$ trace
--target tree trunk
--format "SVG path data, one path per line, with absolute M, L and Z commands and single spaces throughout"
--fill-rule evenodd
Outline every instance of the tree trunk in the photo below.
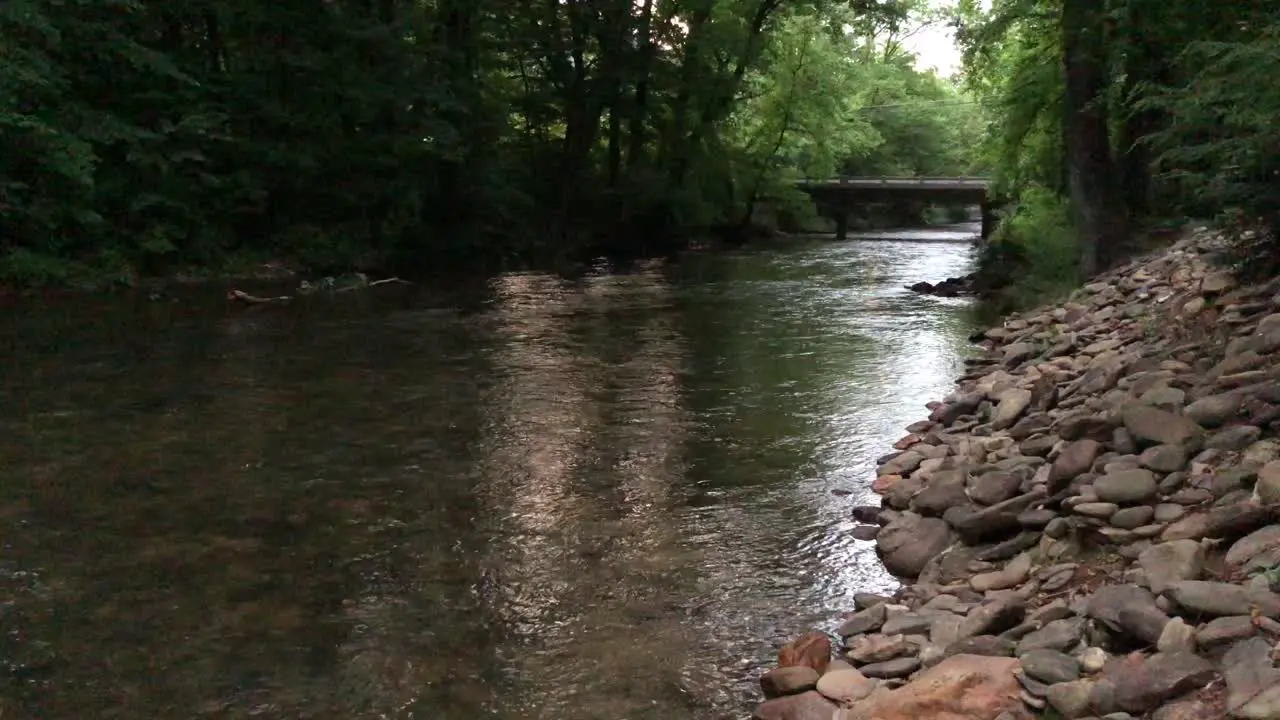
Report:
M 1103 92 L 1107 82 L 1102 24 L 1104 0 L 1064 0 L 1061 16 L 1065 81 L 1063 132 L 1066 150 L 1070 196 L 1080 235 L 1080 270 L 1086 277 L 1097 273 L 1117 252 L 1127 233 L 1127 216 L 1112 154 Z

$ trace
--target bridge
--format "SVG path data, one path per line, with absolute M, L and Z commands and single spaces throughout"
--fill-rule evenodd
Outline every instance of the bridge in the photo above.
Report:
M 994 227 L 994 215 L 988 194 L 990 179 L 981 177 L 838 177 L 829 179 L 805 179 L 798 182 L 797 187 L 811 195 L 821 214 L 835 217 L 837 239 L 846 239 L 848 230 L 848 213 L 852 207 L 859 204 L 909 201 L 978 204 L 982 209 L 982 237 L 987 238 Z

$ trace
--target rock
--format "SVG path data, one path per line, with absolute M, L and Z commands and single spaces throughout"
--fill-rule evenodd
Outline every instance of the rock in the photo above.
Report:
M 1000 657 L 1010 657 L 1014 655 L 1015 645 L 1013 641 L 1006 638 L 990 635 L 981 635 L 962 639 L 945 648 L 948 656 L 960 654 Z
M 880 594 L 863 592 L 854 594 L 854 605 L 860 611 L 870 609 L 879 605 L 883 605 L 890 602 L 892 598 Z
M 1236 644 L 1224 656 L 1222 664 L 1228 691 L 1226 706 L 1231 716 L 1251 720 L 1275 720 L 1280 717 L 1280 671 L 1273 667 L 1270 644 L 1260 638 L 1253 638 Z
M 1145 405 L 1132 404 L 1125 407 L 1122 413 L 1122 421 L 1125 428 L 1140 444 L 1147 445 L 1170 444 L 1168 445 L 1191 446 L 1202 437 L 1203 431 L 1194 421 L 1185 416 Z
M 1156 445 L 1145 450 L 1139 457 L 1139 462 L 1141 466 L 1157 472 L 1166 473 L 1177 471 L 1186 466 L 1188 459 L 1187 449 L 1177 445 Z
M 853 637 L 848 643 L 849 647 L 847 654 L 848 658 L 857 664 L 876 663 L 896 658 L 910 652 L 914 646 L 907 642 L 903 636 L 867 635 Z
M 1154 517 L 1155 522 L 1160 523 L 1168 523 L 1176 521 L 1185 515 L 1187 511 L 1184 506 L 1174 503 L 1160 503 L 1155 506 Z
M 1180 618 L 1174 618 L 1166 624 L 1157 643 L 1157 650 L 1162 653 L 1173 653 L 1177 652 L 1194 653 L 1196 649 L 1196 638 L 1195 629 L 1187 624 Z
M 1079 678 L 1080 672 L 1079 664 L 1076 659 L 1059 651 L 1048 649 L 1039 649 L 1030 651 L 1019 656 L 1019 660 L 1025 673 L 1031 677 L 1050 685 L 1058 683 L 1070 682 Z
M 1017 519 L 1019 514 L 1044 501 L 1047 496 L 1045 488 L 1036 488 L 1031 491 L 989 507 L 977 509 L 972 506 L 965 506 L 953 508 L 944 514 L 945 521 L 953 527 L 967 544 L 978 544 L 986 540 L 1001 539 L 1016 532 L 1020 529 Z
M 962 623 L 959 632 L 961 639 L 988 634 L 1000 633 L 1017 625 L 1025 615 L 1025 607 L 1021 601 L 1005 597 L 991 600 L 971 610 Z
M 1251 425 L 1238 425 L 1223 430 L 1210 436 L 1205 443 L 1205 447 L 1211 449 L 1218 449 L 1228 451 L 1239 451 L 1249 446 L 1259 439 L 1262 432 L 1261 428 Z
M 1251 616 L 1227 616 L 1213 619 L 1198 630 L 1195 637 L 1197 645 L 1202 648 L 1209 649 L 1220 647 L 1253 637 L 1257 633 L 1257 629 Z
M 886 607 L 882 602 L 857 613 L 846 619 L 837 629 L 836 633 L 839 637 L 844 638 L 855 635 L 859 635 L 877 630 L 883 625 L 886 619 Z
M 928 633 L 934 619 L 926 615 L 908 612 L 891 617 L 886 621 L 881 629 L 882 633 L 889 636 L 901 634 L 910 635 L 923 635 Z
M 874 541 L 879 534 L 880 528 L 878 525 L 859 525 L 850 530 L 850 535 L 854 538 L 861 541 Z
M 778 667 L 762 675 L 760 679 L 761 688 L 766 698 L 771 698 L 798 693 L 813 689 L 819 681 L 819 673 L 811 667 L 802 665 L 796 666 Z
M 1189 515 L 1169 526 L 1161 536 L 1162 540 L 1238 537 L 1252 532 L 1270 523 L 1271 515 L 1269 510 L 1249 500 L 1215 507 L 1206 512 Z
M 1063 717 L 1069 719 L 1082 718 L 1088 715 L 1091 711 L 1094 682 L 1090 680 L 1079 680 L 1050 686 L 1046 696 L 1048 703 Z
M 1099 672 L 1103 669 L 1109 658 L 1106 652 L 1102 648 L 1096 647 L 1088 647 L 1080 654 L 1079 659 L 1082 671 L 1092 674 Z
M 849 717 L 882 720 L 921 720 L 928 718 L 939 720 L 1029 720 L 1031 716 L 1019 698 L 1020 687 L 1013 673 L 1019 664 L 1014 659 L 963 655 L 954 655 L 920 674 L 904 686 L 882 695 L 878 694 L 855 706 Z
M 1052 493 L 1067 486 L 1070 481 L 1082 474 L 1089 471 L 1101 451 L 1102 445 L 1091 438 L 1083 438 L 1072 442 L 1066 445 L 1052 463 L 1048 480 Z
M 1219 427 L 1238 415 L 1241 407 L 1241 398 L 1238 394 L 1229 393 L 1204 397 L 1187 406 L 1184 411 L 1189 418 L 1201 426 L 1210 428 Z
M 970 480 L 968 484 L 968 497 L 981 505 L 994 505 L 1017 495 L 1023 480 L 1014 473 L 1001 471 L 994 471 L 979 475 Z
M 1193 612 L 1214 616 L 1249 615 L 1253 609 L 1268 617 L 1280 617 L 1280 596 L 1265 590 L 1261 591 L 1229 583 L 1208 581 L 1180 581 L 1172 584 L 1163 592 L 1181 607 Z
M 1153 520 L 1155 511 L 1153 507 L 1145 505 L 1121 509 L 1109 517 L 1110 525 L 1124 529 L 1135 529 L 1146 525 Z
M 888 679 L 905 677 L 913 673 L 921 667 L 921 661 L 916 657 L 900 657 L 895 659 L 869 664 L 861 667 L 859 671 L 868 678 Z
M 1176 540 L 1152 546 L 1139 554 L 1138 563 L 1142 569 L 1148 585 L 1153 593 L 1160 594 L 1172 584 L 1181 581 L 1197 579 L 1203 570 L 1204 560 L 1204 548 L 1200 543 L 1192 540 Z
M 815 690 L 769 700 L 759 705 L 752 716 L 752 720 L 832 720 L 837 709 L 835 705 Z
M 1024 653 L 1038 649 L 1049 649 L 1065 652 L 1076 646 L 1083 635 L 1085 619 L 1072 617 L 1068 619 L 1056 620 L 1047 624 L 1042 628 L 1023 637 L 1018 644 L 1018 653 Z
M 1202 687 L 1212 680 L 1216 674 L 1211 663 L 1191 653 L 1158 653 L 1145 660 L 1122 663 L 1115 673 L 1108 673 L 1116 688 L 1115 700 L 1120 709 L 1134 713 L 1148 712 L 1166 701 Z
M 1014 587 L 1026 581 L 1030 573 L 1032 564 L 1030 555 L 1025 553 L 1018 556 L 1001 570 L 989 573 L 984 573 L 974 576 L 970 581 L 970 585 L 976 592 L 986 592 Z
M 1258 471 L 1258 477 L 1255 488 L 1255 495 L 1260 503 L 1267 504 L 1280 503 L 1280 461 L 1271 461 L 1262 466 Z
M 877 684 L 874 680 L 869 679 L 855 669 L 843 669 L 830 671 L 817 680 L 816 687 L 817 691 L 827 698 L 839 704 L 846 705 L 864 699 L 876 688 Z
M 914 450 L 908 450 L 900 453 L 880 467 L 877 472 L 878 475 L 893 475 L 906 476 L 917 469 L 922 462 L 926 459 L 924 455 Z
M 1152 644 L 1157 642 L 1169 618 L 1156 606 L 1154 597 L 1147 590 L 1131 584 L 1103 585 L 1086 602 L 1084 608 L 1086 615 L 1100 621 L 1115 632 L 1121 632 Z
M 883 528 L 877 538 L 877 548 L 887 569 L 893 574 L 905 577 L 917 577 L 930 559 L 942 553 L 952 542 L 951 532 L 946 522 L 937 518 L 927 518 L 911 513 L 903 513 L 901 517 Z
M 1109 473 L 1095 480 L 1093 488 L 1101 501 L 1122 504 L 1139 503 L 1152 498 L 1156 495 L 1158 487 L 1155 475 L 1148 470 L 1142 469 L 1131 469 Z
M 1109 502 L 1085 502 L 1076 505 L 1072 508 L 1073 512 L 1090 517 L 1106 520 L 1116 513 L 1120 509 L 1117 504 Z
M 792 641 L 784 646 L 778 654 L 778 667 L 805 666 L 812 668 L 820 675 L 825 672 L 830 662 L 831 650 L 830 640 L 825 633 L 811 631 L 803 636 Z
M 1259 558 L 1263 560 L 1262 565 L 1274 564 L 1273 555 L 1280 550 L 1280 524 L 1268 526 L 1254 532 L 1234 543 L 1225 555 L 1224 561 L 1229 568 L 1238 569 L 1252 569 L 1254 559 Z
M 1011 427 L 1031 403 L 1032 397 L 1032 391 L 1020 388 L 1012 388 L 1002 393 L 991 421 L 992 429 L 999 430 Z

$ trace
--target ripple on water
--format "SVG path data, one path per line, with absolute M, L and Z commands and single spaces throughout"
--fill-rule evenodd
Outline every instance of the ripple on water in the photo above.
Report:
M 970 259 L 966 244 L 897 241 L 812 242 L 778 250 L 695 255 L 623 269 L 601 266 L 577 280 L 526 272 L 393 298 L 230 313 L 214 295 L 185 298 L 182 312 L 123 304 L 76 313 L 33 308 L 0 327 L 17 351 L 3 377 L 7 401 L 0 414 L 0 517 L 0 582 L 14 587 L 0 613 L 0 660 L 9 668 L 0 709 L 17 717 L 80 718 L 88 707 L 102 717 L 285 717 L 700 720 L 740 714 L 756 693 L 756 678 L 782 642 L 812 625 L 831 629 L 855 592 L 893 588 L 868 543 L 851 539 L 850 505 L 867 501 L 875 460 L 952 380 L 968 345 L 965 302 L 917 296 L 902 286 L 964 273 Z

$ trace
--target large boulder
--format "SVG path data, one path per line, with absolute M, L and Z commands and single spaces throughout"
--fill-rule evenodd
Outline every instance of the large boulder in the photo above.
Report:
M 1012 658 L 958 654 L 921 673 L 904 686 L 890 692 L 880 693 L 854 705 L 850 717 L 863 717 L 881 720 L 988 720 L 1000 717 L 1010 720 L 1029 720 L 1032 716 L 1020 698 L 1021 687 L 1013 674 L 1020 662 Z
M 912 578 L 918 577 L 930 559 L 942 553 L 952 542 L 952 533 L 946 522 L 938 518 L 923 517 L 914 513 L 905 512 L 898 518 L 883 528 L 876 538 L 877 548 L 887 569 L 895 575 Z

